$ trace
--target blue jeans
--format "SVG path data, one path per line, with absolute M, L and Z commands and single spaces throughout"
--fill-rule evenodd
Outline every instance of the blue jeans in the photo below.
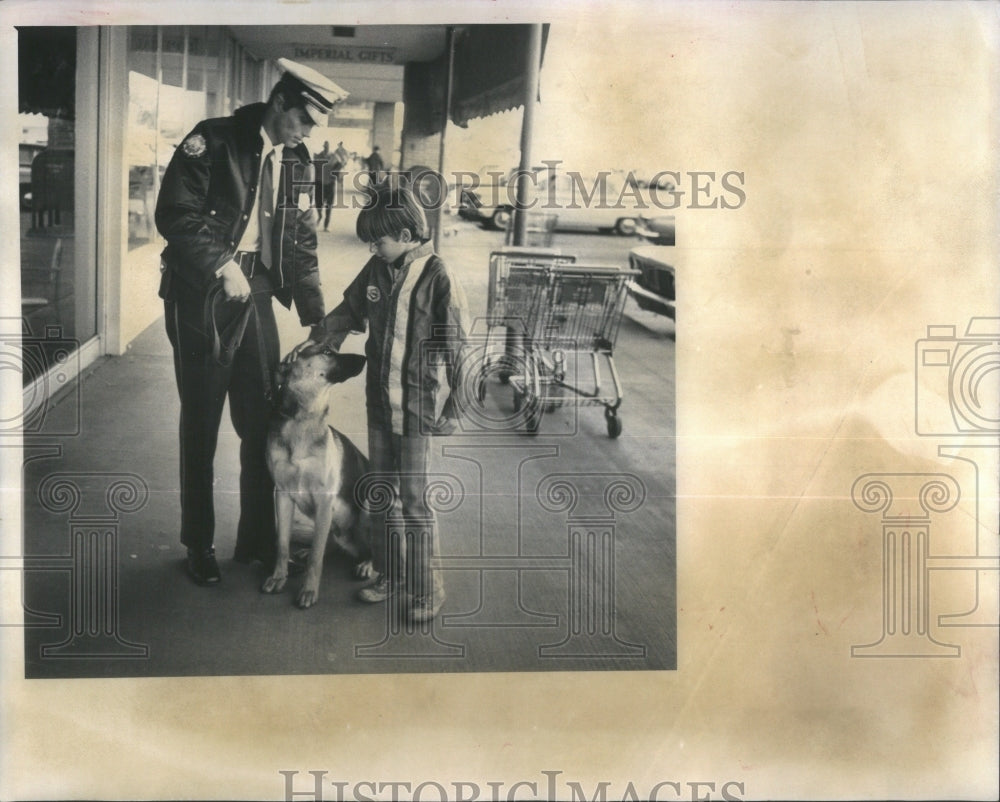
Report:
M 374 568 L 385 575 L 390 582 L 401 585 L 406 592 L 415 596 L 443 597 L 444 587 L 440 569 L 433 562 L 440 549 L 434 512 L 427 504 L 426 493 L 429 455 L 429 438 L 420 436 L 401 436 L 381 427 L 369 425 L 369 455 L 372 471 L 394 486 L 395 500 L 391 509 L 371 515 Z

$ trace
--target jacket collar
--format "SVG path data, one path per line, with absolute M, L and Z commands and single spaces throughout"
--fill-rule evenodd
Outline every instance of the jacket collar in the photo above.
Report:
M 265 111 L 267 107 L 266 103 L 261 102 L 247 105 L 237 109 L 233 115 L 236 120 L 250 132 L 257 134 L 262 125 Z
M 264 115 L 267 107 L 266 103 L 260 102 L 241 107 L 234 112 L 233 116 L 243 131 L 257 142 L 264 148 L 269 144 L 266 138 L 261 136 L 260 129 L 262 128 Z M 307 162 L 311 159 L 306 144 L 302 143 L 294 148 L 289 148 L 278 145 L 276 149 L 281 153 L 295 153 L 301 162 Z
M 426 242 L 406 253 L 403 258 L 400 268 L 406 267 L 414 261 L 429 255 L 433 254 L 433 246 L 432 242 Z

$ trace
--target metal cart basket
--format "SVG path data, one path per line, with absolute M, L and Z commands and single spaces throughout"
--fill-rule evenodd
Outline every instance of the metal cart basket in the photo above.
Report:
M 528 433 L 536 433 L 544 411 L 565 403 L 604 406 L 608 435 L 615 439 L 623 431 L 618 411 L 624 394 L 614 361 L 613 353 L 627 295 L 627 284 L 639 271 L 621 269 L 616 266 L 570 263 L 528 268 L 511 267 L 505 285 L 508 315 L 516 307 L 521 336 L 520 370 L 508 378 L 514 390 L 514 411 L 523 413 Z M 602 362 L 612 381 L 609 389 L 602 379 Z
M 575 256 L 563 254 L 557 249 L 533 247 L 503 247 L 490 253 L 487 307 L 488 325 L 492 328 L 499 326 L 513 327 L 522 330 L 531 306 L 531 300 L 538 291 L 544 289 L 545 281 L 532 281 L 528 277 L 540 271 L 545 272 L 557 265 L 567 265 L 575 262 Z M 516 275 L 511 284 L 510 276 L 512 269 Z
M 519 370 L 516 354 L 523 351 L 523 340 L 527 325 L 539 295 L 545 292 L 549 282 L 547 273 L 553 266 L 573 264 L 575 257 L 550 248 L 516 247 L 503 247 L 490 254 L 487 306 L 487 333 L 485 347 L 487 357 L 484 361 L 477 391 L 478 400 L 481 404 L 485 397 L 485 380 L 488 373 L 495 373 L 502 383 L 507 383 L 511 374 Z M 502 342 L 502 355 L 493 359 L 493 354 Z

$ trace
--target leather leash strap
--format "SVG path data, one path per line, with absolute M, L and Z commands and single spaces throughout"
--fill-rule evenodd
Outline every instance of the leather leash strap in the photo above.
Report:
M 206 296 L 204 317 L 212 336 L 212 359 L 218 364 L 225 367 L 231 366 L 236 353 L 242 342 L 251 315 L 257 314 L 252 295 L 244 301 L 245 307 L 238 317 L 233 320 L 220 334 L 216 320 L 216 308 L 221 297 L 223 303 L 229 303 L 224 294 L 221 283 L 212 286 Z M 260 325 L 258 320 L 255 329 L 257 340 L 259 362 L 262 376 L 265 398 L 270 404 L 274 398 L 272 381 L 267 364 L 266 352 Z

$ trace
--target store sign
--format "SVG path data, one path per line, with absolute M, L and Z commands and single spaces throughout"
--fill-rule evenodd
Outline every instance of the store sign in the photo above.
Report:
M 297 60 L 328 61 L 368 64 L 394 64 L 396 57 L 396 47 L 373 47 L 338 45 L 323 46 L 309 45 L 295 45 L 293 58 Z

